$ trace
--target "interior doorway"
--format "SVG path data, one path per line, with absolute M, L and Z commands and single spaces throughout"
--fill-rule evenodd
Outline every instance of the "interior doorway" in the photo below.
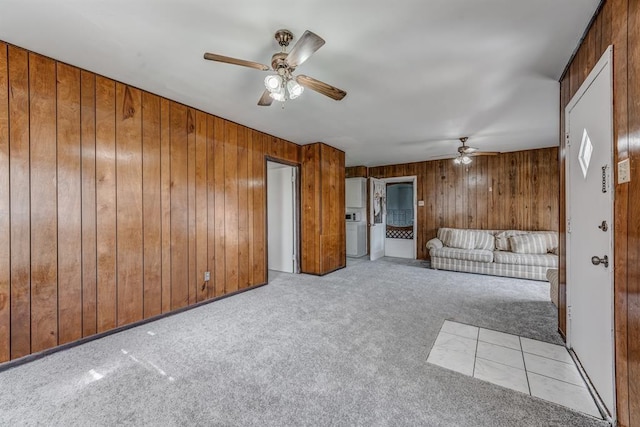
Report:
M 416 243 L 417 230 L 416 215 L 417 185 L 417 176 L 406 176 L 382 179 L 370 178 L 369 226 L 370 260 L 375 260 L 383 256 L 416 259 L 417 250 Z M 392 192 L 390 203 L 388 191 Z
M 269 160 L 267 164 L 267 249 L 268 269 L 288 273 L 299 273 L 299 208 L 298 167 Z
M 416 258 L 416 177 L 401 177 L 399 178 L 388 178 L 384 180 L 386 184 L 386 215 L 385 238 L 385 256 L 414 259 Z
M 606 410 L 615 420 L 614 340 L 613 325 L 613 200 L 614 186 L 612 182 L 613 146 L 612 119 L 613 115 L 612 78 L 612 48 L 609 47 L 566 108 L 566 131 L 567 137 L 566 160 L 567 232 L 567 344 L 579 361 Z

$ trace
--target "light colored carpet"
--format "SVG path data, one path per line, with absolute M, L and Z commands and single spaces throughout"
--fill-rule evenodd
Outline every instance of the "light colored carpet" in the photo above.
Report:
M 439 426 L 492 426 L 607 425 L 600 421 L 521 393 L 515 392 L 426 363 L 426 358 L 445 318 L 558 344 L 555 309 L 548 299 L 548 283 L 437 271 L 384 259 L 374 262 L 350 259 L 348 268 L 323 277 L 271 273 L 270 285 L 63 351 L 0 373 L 0 425 L 201 425 L 294 426 L 312 425 Z

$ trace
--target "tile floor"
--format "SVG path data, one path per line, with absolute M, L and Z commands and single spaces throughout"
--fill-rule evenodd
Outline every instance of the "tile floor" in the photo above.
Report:
M 445 321 L 428 357 L 427 362 L 470 376 L 565 406 L 577 411 L 602 418 L 586 386 L 566 348 L 561 346 L 482 328 L 449 321 Z

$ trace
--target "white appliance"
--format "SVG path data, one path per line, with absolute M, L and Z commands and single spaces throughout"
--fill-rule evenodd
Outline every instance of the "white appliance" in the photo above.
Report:
M 349 222 L 358 222 L 362 220 L 362 217 L 360 212 L 347 212 L 346 215 L 346 221 Z
M 367 244 L 366 246 L 367 230 L 366 223 L 362 222 L 346 222 L 346 255 L 352 257 L 360 257 L 367 254 Z

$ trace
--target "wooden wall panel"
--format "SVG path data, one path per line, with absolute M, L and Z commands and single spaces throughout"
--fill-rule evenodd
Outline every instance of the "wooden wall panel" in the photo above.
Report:
M 449 227 L 498 229 L 558 230 L 558 179 L 557 148 L 543 149 L 509 153 L 488 157 L 477 157 L 469 167 L 456 166 L 449 159 L 369 168 L 368 173 L 370 177 L 385 178 L 417 175 L 417 190 L 418 200 L 423 200 L 425 205 L 417 208 L 417 258 L 427 259 L 426 241 L 436 236 L 438 227 Z
M 632 425 L 640 425 L 640 271 L 640 201 L 638 197 L 640 178 L 640 2 L 631 0 L 628 4 L 628 74 L 627 98 L 628 130 L 627 151 L 631 164 L 631 182 L 628 194 L 636 196 L 627 198 L 627 209 L 628 215 L 627 228 L 627 287 L 627 347 L 626 351 L 628 375 L 628 388 L 629 418 Z
M 352 167 L 346 167 L 345 172 L 345 178 L 362 177 L 367 178 L 368 176 L 368 168 L 365 166 L 356 166 Z
M 195 214 L 196 272 L 197 293 L 195 298 L 198 302 L 208 299 L 208 283 L 204 281 L 204 275 L 208 268 L 208 213 L 209 211 L 207 193 L 207 174 L 208 170 L 207 165 L 208 158 L 207 143 L 207 114 L 200 112 L 196 112 L 195 145 Z
M 161 313 L 170 312 L 172 299 L 171 290 L 172 277 L 171 246 L 171 175 L 171 127 L 170 104 L 169 100 L 162 98 L 160 101 L 160 120 L 161 124 L 160 139 L 160 149 L 161 153 L 160 168 L 161 214 L 161 249 L 162 265 L 161 278 L 162 282 L 161 287 Z
M 8 49 L 9 105 L 10 187 L 11 263 L 11 284 L 10 301 L 11 323 L 11 358 L 15 359 L 31 353 L 31 265 L 30 242 L 31 229 L 30 214 L 30 162 L 29 153 L 30 149 L 29 108 L 29 71 L 28 52 L 10 45 Z
M 96 204 L 96 120 L 95 75 L 85 71 L 81 71 L 81 95 L 80 118 L 81 124 L 80 128 L 81 134 L 81 168 L 82 238 L 82 333 L 84 337 L 97 333 L 97 275 Z
M 132 323 L 228 293 L 266 283 L 266 156 L 298 165 L 301 147 L 81 69 L 0 42 L 0 238 L 8 243 L 0 250 L 0 363 Z M 341 207 L 331 207 L 331 212 L 340 212 L 340 220 L 330 218 L 325 228 L 333 237 L 322 237 L 333 255 L 326 256 L 333 263 L 345 256 L 336 239 L 345 239 Z M 329 159 L 331 189 L 343 200 L 344 158 L 333 153 Z M 211 271 L 211 281 L 204 282 L 204 271 Z
M 630 379 L 628 365 L 629 356 L 628 345 L 629 338 L 628 317 L 628 273 L 630 265 L 627 253 L 629 244 L 628 229 L 628 215 L 630 200 L 630 184 L 623 184 L 615 186 L 614 205 L 614 296 L 616 383 L 617 412 L 619 425 L 631 426 L 629 395 L 629 383 Z M 604 19 L 609 18 L 610 23 L 603 23 L 603 27 L 609 26 L 612 31 L 609 40 L 605 39 L 605 32 L 601 44 L 601 52 L 611 43 L 614 47 L 614 75 L 613 79 L 614 107 L 613 127 L 614 135 L 614 162 L 629 159 L 629 122 L 627 77 L 628 73 L 628 2 L 624 0 L 607 1 L 601 13 Z M 638 354 L 634 356 L 638 361 Z M 640 423 L 637 418 L 635 423 Z M 636 59 L 636 65 L 640 59 Z
M 237 180 L 238 186 L 238 250 L 238 282 L 239 290 L 250 286 L 249 277 L 249 214 L 248 189 L 249 172 L 248 167 L 248 138 L 247 129 L 242 127 L 238 129 L 238 139 L 237 170 L 238 176 Z
M 115 119 L 116 115 L 115 82 L 101 77 L 96 77 L 96 201 L 97 205 L 96 216 L 97 262 L 97 331 L 102 332 L 115 328 L 117 324 L 116 319 L 117 260 L 116 249 L 116 170 Z
M 142 106 L 141 91 L 116 82 L 116 165 L 117 257 L 117 322 L 118 326 L 134 322 L 143 319 L 143 249 L 142 204 Z
M 162 313 L 162 234 L 161 175 L 161 109 L 159 97 L 143 92 L 142 97 L 142 178 L 143 236 L 143 317 L 148 318 Z
M 238 124 L 227 121 L 225 124 L 225 143 L 224 153 L 225 173 L 224 177 L 225 213 L 225 288 L 226 292 L 234 292 L 238 290 L 238 268 L 239 264 L 238 257 L 238 174 L 237 166 L 238 152 Z
M 302 157 L 301 190 L 301 200 L 302 216 L 304 219 L 301 224 L 301 270 L 308 273 L 319 274 L 321 270 L 319 248 L 320 250 L 320 235 L 314 231 L 320 228 L 320 223 L 321 219 L 320 212 L 320 208 L 321 198 L 317 196 L 321 192 L 320 181 L 320 144 L 309 144 L 301 147 Z
M 10 360 L 10 282 L 11 278 L 10 245 L 11 226 L 10 221 L 10 176 L 9 169 L 10 163 L 9 154 L 9 111 L 8 64 L 7 45 L 0 42 L 0 242 L 3 242 L 0 246 L 0 363 Z
M 207 200 L 207 261 L 207 266 L 211 274 L 210 280 L 207 284 L 207 298 L 212 298 L 215 296 L 216 264 L 215 250 L 216 246 L 216 212 L 215 208 L 216 198 L 215 175 L 215 118 L 207 114 L 206 132 L 207 170 L 207 186 L 206 190 Z
M 195 110 L 188 108 L 187 111 L 187 174 L 187 197 L 188 203 L 187 207 L 188 223 L 188 291 L 189 297 L 188 302 L 189 306 L 197 301 L 197 292 L 198 282 L 196 276 L 196 211 L 195 213 L 196 205 L 196 158 L 195 160 L 196 148 L 195 117 Z
M 322 143 L 316 143 L 302 147 L 301 201 L 302 205 L 301 224 L 301 272 L 322 275 L 346 266 L 346 230 L 344 226 L 345 196 L 344 190 L 345 178 L 344 152 Z
M 215 241 L 214 245 L 215 257 L 214 273 L 215 279 L 214 296 L 219 296 L 225 294 L 226 269 L 225 240 L 225 134 L 225 120 L 216 117 L 214 120 L 214 139 L 213 143 L 214 169 L 214 190 L 215 198 L 214 202 L 215 208 Z
M 253 164 L 252 171 L 253 175 L 252 179 L 253 199 L 253 263 L 251 267 L 253 271 L 253 279 L 255 284 L 263 283 L 267 283 L 267 273 L 266 254 L 265 249 L 267 244 L 266 235 L 267 231 L 266 224 L 266 162 L 263 154 L 266 138 L 263 134 L 256 132 L 253 139 Z
M 63 344 L 83 337 L 82 255 L 82 202 L 81 165 L 80 70 L 58 62 L 57 67 L 57 176 L 58 190 L 57 199 L 58 281 L 58 309 L 59 343 Z
M 189 304 L 189 271 L 188 222 L 188 167 L 187 108 L 172 102 L 171 107 L 171 191 L 170 199 L 171 203 L 171 296 L 172 300 L 171 309 L 181 308 Z
M 29 93 L 30 113 L 29 117 L 30 139 L 30 153 L 31 241 L 31 352 L 37 352 L 58 344 L 58 296 L 57 281 L 58 276 L 57 259 L 58 243 L 57 234 L 57 215 L 56 124 L 56 65 L 54 61 L 36 54 L 29 53 Z

